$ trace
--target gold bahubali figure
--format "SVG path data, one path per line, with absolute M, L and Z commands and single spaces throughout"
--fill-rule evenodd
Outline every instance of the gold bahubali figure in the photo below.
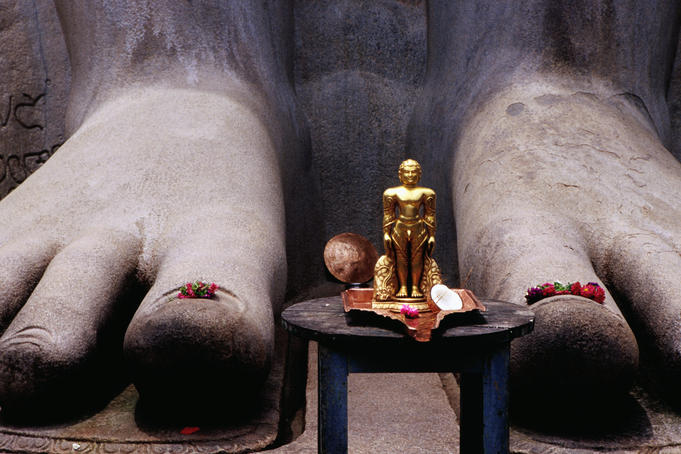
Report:
M 433 285 L 442 283 L 440 271 L 432 255 L 435 243 L 435 207 L 436 195 L 432 189 L 418 186 L 421 175 L 421 167 L 417 161 L 409 159 L 401 163 L 399 170 L 399 178 L 402 185 L 387 189 L 383 194 L 383 240 L 386 254 L 379 258 L 374 271 L 374 291 L 372 307 L 376 309 L 389 309 L 398 311 L 405 302 L 423 312 L 429 310 L 428 299 Z

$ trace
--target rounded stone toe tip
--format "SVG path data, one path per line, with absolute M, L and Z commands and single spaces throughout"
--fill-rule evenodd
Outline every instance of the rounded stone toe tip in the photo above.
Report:
M 72 350 L 56 348 L 47 344 L 17 343 L 2 349 L 0 353 L 0 406 L 2 410 L 2 417 L 8 421 L 17 422 L 31 421 L 37 423 L 67 419 L 81 412 L 101 407 L 122 385 L 124 378 L 112 362 L 106 365 L 95 359 L 93 355 L 80 356 Z
M 581 297 L 571 296 L 561 296 L 544 300 L 531 306 L 535 314 L 534 332 L 513 342 L 511 358 L 511 386 L 515 396 L 527 396 L 530 400 L 539 401 L 543 399 L 553 402 L 562 399 L 575 402 L 609 397 L 626 393 L 632 384 L 638 367 L 639 355 L 636 339 L 624 319 L 599 303 Z
M 195 299 L 173 299 L 151 312 L 134 318 L 127 331 L 124 344 L 125 359 L 133 381 L 140 394 L 142 400 L 151 406 L 163 406 L 170 401 L 175 409 L 186 408 L 204 409 L 229 403 L 235 406 L 238 402 L 256 399 L 269 371 L 274 342 L 269 332 L 273 330 L 273 320 L 254 320 L 236 299 L 230 296 L 221 295 L 217 300 Z

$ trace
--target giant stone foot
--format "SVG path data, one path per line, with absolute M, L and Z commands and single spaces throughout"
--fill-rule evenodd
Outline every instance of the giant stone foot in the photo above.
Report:
M 672 19 L 643 7 L 624 6 L 614 14 L 603 12 L 599 1 L 591 1 L 589 10 L 535 0 L 522 12 L 491 1 L 483 8 L 470 9 L 456 2 L 433 1 L 430 5 L 430 71 L 424 97 L 412 122 L 412 149 L 422 150 L 425 168 L 441 167 L 447 161 L 451 170 L 440 185 L 448 183 L 453 197 L 460 273 L 465 283 L 478 294 L 523 304 L 526 288 L 549 281 L 596 282 L 608 289 L 603 305 L 581 297 L 557 297 L 535 304 L 536 332 L 512 344 L 511 368 L 514 400 L 527 408 L 599 402 L 626 393 L 638 369 L 640 347 L 671 398 L 681 398 L 677 384 L 681 377 L 681 290 L 678 277 L 681 272 L 681 196 L 681 166 L 662 145 L 668 121 L 662 95 L 674 28 Z M 654 53 L 641 54 L 629 39 L 628 21 L 636 19 L 645 35 L 667 43 Z M 609 25 L 613 31 L 612 41 L 598 34 Z M 595 51 L 589 39 L 603 41 Z M 673 17 L 677 7 L 667 4 Z
M 5 346 L 0 353 L 0 401 L 4 408 L 46 404 L 44 396 L 67 398 L 98 381 L 118 364 L 100 357 L 103 343 L 122 344 L 122 331 L 104 336 L 111 319 L 124 312 L 129 321 L 135 302 L 120 300 L 126 288 L 138 280 L 151 287 L 126 332 L 126 360 L 141 394 L 170 396 L 178 406 L 184 397 L 195 402 L 213 392 L 213 401 L 235 389 L 254 392 L 266 376 L 273 348 L 273 304 L 282 298 L 281 276 L 285 276 L 283 205 L 273 167 L 276 161 L 264 126 L 248 109 L 224 96 L 187 90 L 149 90 L 122 97 L 105 105 L 85 122 L 54 158 L 2 202 L 6 221 L 22 216 L 21 207 L 35 192 L 48 194 L 54 186 L 65 191 L 46 198 L 28 215 L 49 216 L 53 223 L 26 220 L 20 225 L 35 225 L 31 232 L 7 229 L 4 249 L 7 255 L 28 238 L 46 236 L 42 246 L 49 261 L 32 251 L 11 259 L 17 269 L 46 268 L 26 304 L 21 301 L 31 280 L 17 282 L 16 301 L 6 300 L 5 311 L 18 311 L 0 341 Z M 196 278 L 218 283 L 221 289 L 214 300 L 177 299 L 178 286 Z M 74 166 L 91 169 L 86 181 L 76 179 Z M 243 175 L 265 183 L 252 191 L 243 181 Z M 156 133 L 139 136 L 131 125 Z M 233 161 L 225 158 L 224 144 L 230 144 Z M 103 169 L 99 152 L 104 153 L 111 167 Z M 87 366 L 93 362 L 102 366 L 96 374 Z M 227 185 L 223 181 L 223 175 L 235 176 Z M 195 122 L 189 125 L 185 113 Z
M 677 378 L 681 363 L 680 336 L 673 334 L 679 322 L 678 284 L 670 277 L 680 271 L 677 218 L 680 211 L 681 167 L 660 143 L 650 126 L 598 95 L 578 93 L 545 84 L 513 86 L 486 103 L 462 136 L 461 147 L 469 152 L 456 158 L 454 191 L 457 202 L 459 249 L 462 269 L 470 269 L 475 291 L 518 302 L 526 287 L 550 280 L 597 282 L 617 289 L 618 301 L 608 292 L 603 306 L 580 297 L 560 297 L 537 304 L 537 334 L 514 344 L 512 366 L 516 387 L 544 394 L 594 396 L 624 391 L 631 382 L 637 366 L 637 343 L 616 303 L 622 304 L 638 332 L 639 343 L 655 357 L 656 375 L 670 386 Z M 673 385 L 667 391 L 677 394 Z
M 174 2 L 155 2 L 153 6 L 104 1 L 65 1 L 57 3 L 73 67 L 73 84 L 67 121 L 73 134 L 54 156 L 0 204 L 0 278 L 12 284 L 1 300 L 0 403 L 4 415 L 63 414 L 65 403 L 89 402 L 107 392 L 106 381 L 126 370 L 146 403 L 197 412 L 219 409 L 226 414 L 255 400 L 268 373 L 273 354 L 274 322 L 286 285 L 285 194 L 296 194 L 286 182 L 297 177 L 296 187 L 305 187 L 299 147 L 304 133 L 286 75 L 288 5 L 283 2 L 230 2 L 214 7 L 202 1 L 178 5 Z M 195 280 L 214 282 L 220 287 L 214 299 L 177 299 L 178 287 Z

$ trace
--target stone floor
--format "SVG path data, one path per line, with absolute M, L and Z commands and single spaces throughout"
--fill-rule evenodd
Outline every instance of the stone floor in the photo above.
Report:
M 451 453 L 458 452 L 459 435 L 455 412 L 450 405 L 438 374 L 350 374 L 348 384 L 348 408 L 349 430 L 348 453 L 406 453 L 421 454 Z M 305 430 L 301 436 L 288 445 L 266 452 L 270 454 L 312 454 L 317 452 L 317 433 L 316 346 L 311 342 L 307 391 L 307 405 Z
M 0 427 L 0 452 L 31 453 L 119 452 L 147 454 L 162 452 L 185 453 L 252 452 L 270 445 L 276 436 L 279 411 L 276 398 L 266 407 L 271 409 L 254 419 L 252 424 L 226 425 L 213 428 L 202 426 L 200 432 L 184 435 L 180 427 L 167 427 L 163 430 L 142 424 L 135 411 L 137 399 L 135 390 L 131 385 L 99 413 L 72 424 L 35 428 Z M 459 440 L 457 419 L 458 407 L 458 386 L 452 374 L 350 374 L 349 379 L 349 450 L 350 454 L 387 453 L 419 454 L 457 453 Z M 616 454 L 681 454 L 681 412 L 668 408 L 636 386 L 627 398 L 600 411 L 582 409 L 550 408 L 538 420 L 548 424 L 566 416 L 582 423 L 581 429 L 569 431 L 565 426 L 553 424 L 552 431 L 513 426 L 511 432 L 511 452 L 515 454 L 589 454 L 606 452 Z M 311 454 L 317 452 L 316 344 L 312 343 L 309 349 L 306 420 L 296 419 L 293 425 L 300 436 L 287 445 L 263 451 L 272 454 Z
M 399 452 L 405 454 L 436 453 L 458 453 L 459 436 L 457 418 L 458 386 L 451 375 L 425 374 L 351 374 L 349 378 L 349 452 L 354 454 Z M 635 387 L 630 398 L 606 418 L 612 418 L 616 412 L 619 420 L 614 424 L 598 423 L 590 430 L 556 435 L 514 426 L 511 431 L 511 452 L 517 454 L 588 454 L 605 452 L 615 454 L 681 454 L 681 415 L 666 407 Z M 304 432 L 292 443 L 266 452 L 270 454 L 311 454 L 317 452 L 316 389 L 316 348 L 311 344 L 308 372 L 306 424 Z
M 75 452 L 110 453 L 120 452 L 146 454 L 162 452 L 184 453 L 204 452 L 208 453 L 251 452 L 271 446 L 275 440 L 280 412 L 279 399 L 281 388 L 270 385 L 271 395 L 264 402 L 262 414 L 254 414 L 252 421 L 206 427 L 202 424 L 199 432 L 184 434 L 185 425 L 159 428 L 145 425 L 143 416 L 136 411 L 137 393 L 130 385 L 103 410 L 72 423 L 35 428 L 0 426 L 0 452 L 31 453 L 71 453 Z M 349 450 L 350 454 L 387 453 L 419 454 L 457 453 L 459 441 L 457 418 L 458 410 L 458 386 L 452 374 L 350 374 L 349 379 Z M 681 454 L 681 412 L 668 407 L 636 386 L 628 397 L 617 403 L 597 409 L 550 407 L 537 419 L 552 429 L 513 426 L 511 432 L 511 452 L 515 454 L 589 454 L 606 452 L 616 454 Z M 317 452 L 317 439 L 316 345 L 311 342 L 308 361 L 305 416 L 294 419 L 292 426 L 300 435 L 289 444 L 263 451 L 272 454 L 304 454 Z M 566 419 L 582 424 L 578 430 L 570 430 L 559 422 Z M 282 377 L 285 368 L 282 360 L 273 370 L 273 377 Z M 291 368 L 303 372 L 305 366 Z M 286 341 L 277 344 L 284 349 Z

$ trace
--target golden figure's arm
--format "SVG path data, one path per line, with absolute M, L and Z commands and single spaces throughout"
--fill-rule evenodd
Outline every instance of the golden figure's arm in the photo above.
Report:
M 436 196 L 434 191 L 430 191 L 426 193 L 424 203 L 424 222 L 428 231 L 427 251 L 430 256 L 434 247 L 436 227 L 436 219 L 435 215 L 436 209 Z
M 424 203 L 424 220 L 427 226 L 430 235 L 432 236 L 435 234 L 436 224 L 436 219 L 435 215 L 436 207 L 436 197 L 434 192 L 431 191 L 425 194 Z
M 391 238 L 392 228 L 396 221 L 395 207 L 397 202 L 395 195 L 385 191 L 383 195 L 383 219 L 384 247 L 387 255 L 391 255 L 392 251 L 392 240 Z

